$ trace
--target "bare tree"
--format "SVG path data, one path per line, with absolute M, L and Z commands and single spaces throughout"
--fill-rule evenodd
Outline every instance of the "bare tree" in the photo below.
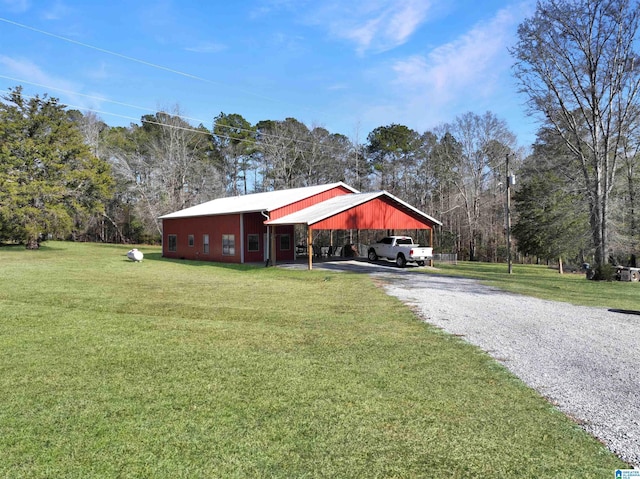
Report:
M 261 191 L 275 190 L 303 186 L 303 166 L 306 161 L 305 157 L 308 153 L 309 141 L 309 130 L 305 125 L 294 118 L 287 118 L 283 121 L 268 120 L 259 122 L 256 126 L 257 132 L 257 156 L 259 157 L 261 184 L 256 190 Z
M 366 145 L 361 144 L 360 139 L 360 125 L 357 123 L 353 137 L 350 141 L 351 145 L 350 153 L 345 166 L 345 176 L 346 182 L 352 185 L 357 189 L 361 191 L 366 191 L 370 189 L 371 173 L 370 165 L 366 160 Z
M 305 160 L 303 164 L 304 176 L 304 185 L 312 185 L 342 181 L 345 179 L 346 171 L 349 167 L 349 161 L 352 148 L 350 141 L 346 136 L 339 134 L 332 134 L 324 128 L 319 126 L 315 126 L 310 130 L 308 149 L 308 154 L 304 156 Z
M 486 209 L 482 203 L 491 180 L 496 181 L 499 169 L 507 152 L 512 151 L 515 147 L 517 140 L 504 121 L 499 119 L 491 111 L 481 115 L 469 112 L 456 118 L 452 124 L 444 126 L 444 131 L 452 136 L 456 141 L 457 148 L 450 152 L 457 152 L 457 157 L 448 158 L 452 169 L 451 180 L 457 190 L 461 200 L 460 205 L 465 214 L 466 232 L 466 242 L 469 248 L 469 256 L 471 260 L 476 259 L 476 251 L 482 215 L 491 209 L 493 205 Z
M 323 127 L 315 126 L 310 129 L 303 123 L 293 118 L 287 118 L 283 121 L 261 121 L 256 126 L 257 130 L 256 163 L 260 164 L 259 174 L 262 180 L 261 190 L 301 187 L 342 180 L 345 178 L 345 171 L 348 167 L 349 154 L 352 148 L 350 142 L 345 136 L 331 133 Z
M 617 200 L 621 206 L 613 210 L 618 214 L 614 216 L 614 229 L 618 229 L 617 241 L 618 245 L 617 250 L 622 253 L 631 251 L 636 252 L 640 249 L 640 222 L 638 218 L 638 203 L 640 195 L 640 140 L 637 133 L 625 136 L 622 142 L 622 164 L 620 170 L 621 178 Z M 634 252 L 631 261 L 633 267 L 638 264 Z
M 595 249 L 595 263 L 600 266 L 608 261 L 608 230 L 610 199 L 624 135 L 637 120 L 637 111 L 635 105 L 640 84 L 640 60 L 634 49 L 638 31 L 640 8 L 635 0 L 548 0 L 539 2 L 535 14 L 520 25 L 518 32 L 518 42 L 511 52 L 515 59 L 515 74 L 523 91 L 528 97 L 531 110 L 542 114 L 561 136 L 581 167 L 583 187 L 589 201 L 591 230 Z
M 181 118 L 177 109 L 175 114 L 160 112 L 142 117 L 142 126 L 134 125 L 126 129 L 114 129 L 110 136 L 109 158 L 118 182 L 127 198 L 150 235 L 155 230 L 156 234 L 161 234 L 161 223 L 158 217 L 163 214 L 185 208 L 222 195 L 224 191 L 210 132 L 203 126 L 193 127 Z
M 108 126 L 95 112 L 89 111 L 83 113 L 77 110 L 69 110 L 69 115 L 76 124 L 82 135 L 85 143 L 89 146 L 93 154 L 98 157 L 101 157 L 100 146 L 100 136 L 102 132 L 106 130 Z

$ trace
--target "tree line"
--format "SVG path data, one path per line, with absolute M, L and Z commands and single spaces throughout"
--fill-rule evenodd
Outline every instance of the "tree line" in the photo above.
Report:
M 445 226 L 437 234 L 437 246 L 444 251 L 458 251 L 472 259 L 499 259 L 504 253 L 503 202 L 500 173 L 506 153 L 515 151 L 517 142 L 505 123 L 490 112 L 481 115 L 467 113 L 433 131 L 421 133 L 397 123 L 373 129 L 363 145 L 319 126 L 309 127 L 294 118 L 261 121 L 253 125 L 239 114 L 221 113 L 212 119 L 212 127 L 190 125 L 178 109 L 143 116 L 138 124 L 112 128 L 94 114 L 65 109 L 57 100 L 46 95 L 25 100 L 18 86 L 0 104 L 1 138 L 9 138 L 16 145 L 35 141 L 54 148 L 45 161 L 43 145 L 28 151 L 18 148 L 3 149 L 1 177 L 10 185 L 20 170 L 20 189 L 3 189 L 0 198 L 0 238 L 4 241 L 24 240 L 33 248 L 42 237 L 70 238 L 95 241 L 140 243 L 161 241 L 161 224 L 159 216 L 219 197 L 307 186 L 342 181 L 362 191 L 385 190 L 443 221 Z M 87 191 L 63 177 L 53 177 L 53 171 L 87 176 Z M 48 194 L 36 177 L 54 187 L 64 185 L 58 197 Z M 86 162 L 71 160 L 79 154 Z M 80 201 L 66 202 L 72 196 Z
M 640 56 L 634 51 L 640 17 L 638 3 L 627 0 L 550 0 L 539 2 L 534 15 L 520 24 L 517 42 L 513 48 L 514 74 L 527 101 L 530 113 L 541 118 L 541 126 L 530 152 L 520 147 L 506 123 L 491 112 L 463 114 L 424 133 L 396 123 L 375 128 L 362 143 L 317 125 L 307 125 L 294 118 L 249 122 L 239 113 L 221 113 L 212 118 L 211 125 L 191 125 L 178 107 L 146 116 L 126 127 L 110 127 L 94 114 L 69 110 L 48 95 L 25 98 L 18 86 L 0 101 L 0 241 L 21 241 L 34 248 L 45 237 L 114 242 L 158 242 L 161 236 L 160 215 L 220 197 L 343 181 L 364 192 L 383 189 L 444 222 L 436 233 L 434 246 L 441 252 L 456 252 L 461 259 L 499 261 L 506 258 L 506 176 L 516 173 L 513 232 L 519 254 L 543 260 L 593 261 L 597 266 L 612 262 L 634 262 L 640 243 L 637 205 L 640 191 L 639 123 Z M 512 169 L 506 172 L 507 155 Z

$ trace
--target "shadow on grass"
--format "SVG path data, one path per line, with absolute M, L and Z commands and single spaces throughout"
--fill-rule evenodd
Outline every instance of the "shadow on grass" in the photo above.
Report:
M 264 269 L 264 264 L 259 263 L 253 264 L 240 264 L 193 260 L 170 258 L 163 257 L 161 252 L 154 252 L 150 253 L 144 253 L 144 261 L 153 261 L 183 265 L 203 267 L 212 267 L 229 269 L 230 270 L 242 272 L 247 271 L 253 271 L 257 269 Z
M 5 252 L 34 252 L 32 253 L 43 252 L 61 250 L 62 248 L 58 246 L 51 242 L 41 243 L 38 249 L 27 249 L 24 244 L 4 243 L 0 243 L 0 251 Z

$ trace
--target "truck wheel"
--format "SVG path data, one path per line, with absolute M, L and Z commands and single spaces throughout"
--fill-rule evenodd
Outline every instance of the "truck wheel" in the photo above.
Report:
M 425 261 L 417 261 L 418 266 L 423 266 L 425 265 Z
M 378 257 L 374 249 L 370 249 L 368 252 L 368 259 L 371 261 L 375 261 L 379 258 Z
M 398 254 L 396 261 L 397 266 L 404 268 L 406 265 L 406 260 L 403 254 Z

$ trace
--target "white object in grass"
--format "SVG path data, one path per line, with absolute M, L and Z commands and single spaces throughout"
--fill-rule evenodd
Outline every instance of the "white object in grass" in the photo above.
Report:
M 128 259 L 132 261 L 138 262 L 142 261 L 144 256 L 142 252 L 135 248 L 130 250 L 127 254 Z

